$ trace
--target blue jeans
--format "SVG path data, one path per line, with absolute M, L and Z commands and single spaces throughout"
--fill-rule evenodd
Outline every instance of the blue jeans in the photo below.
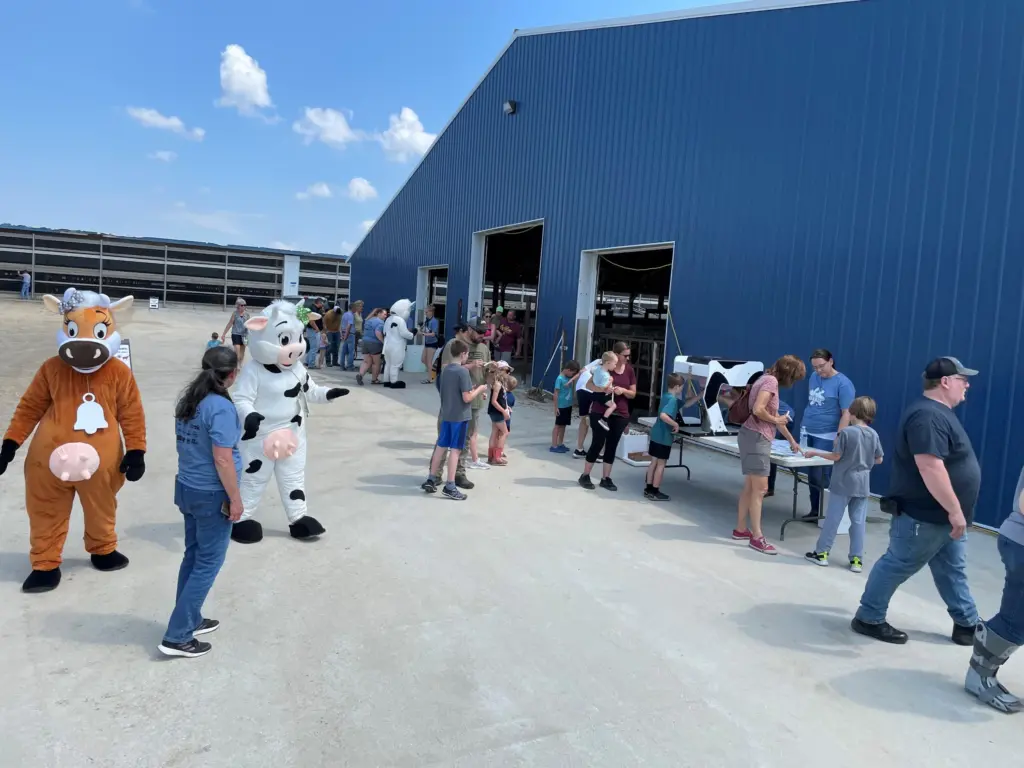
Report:
M 185 533 L 185 550 L 178 576 L 175 605 L 163 640 L 173 643 L 184 643 L 193 638 L 193 632 L 203 620 L 201 612 L 205 600 L 224 561 L 230 540 L 232 524 L 222 510 L 228 499 L 226 491 L 206 491 L 189 488 L 176 479 L 175 486 L 175 502 L 184 517 Z
M 900 586 L 927 564 L 930 568 L 934 583 L 948 610 L 949 615 L 958 626 L 975 627 L 979 619 L 976 606 L 967 583 L 966 566 L 966 531 L 959 541 L 950 538 L 951 525 L 920 522 L 903 513 L 893 517 L 890 526 L 890 540 L 888 549 L 871 570 L 856 617 L 867 624 L 879 624 L 885 621 L 890 600 Z
M 338 362 L 338 357 L 341 335 L 340 331 L 328 332 L 328 349 L 325 358 L 325 363 L 327 366 L 336 365 Z
M 307 327 L 303 333 L 308 344 L 308 350 L 304 364 L 308 368 L 313 367 L 316 363 L 317 356 L 319 351 L 319 333 L 311 328 Z
M 829 502 L 825 519 L 814 552 L 830 552 L 834 543 L 838 530 L 843 518 L 844 510 L 849 506 L 850 526 L 850 538 L 849 557 L 863 558 L 868 506 L 868 497 L 849 497 L 833 492 L 829 494 Z
M 818 466 L 816 467 L 808 467 L 806 471 L 810 498 L 810 510 L 812 514 L 817 516 L 820 512 L 822 489 L 827 488 L 830 481 L 832 470 L 832 466 Z M 834 445 L 834 441 L 819 438 L 808 435 L 808 447 L 822 450 L 831 451 Z
M 30 296 L 30 285 L 23 283 L 20 290 L 20 298 L 24 299 L 28 299 Z
M 344 369 L 351 369 L 355 367 L 355 339 L 354 335 L 350 333 L 348 337 L 340 341 L 340 367 Z
M 986 623 L 991 630 L 1007 641 L 1016 645 L 1024 645 L 1024 546 L 1013 541 L 1004 536 L 999 536 L 997 546 L 1006 569 L 1005 582 L 999 612 Z

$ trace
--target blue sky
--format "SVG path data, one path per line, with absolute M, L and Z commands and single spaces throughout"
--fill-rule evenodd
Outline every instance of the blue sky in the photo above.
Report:
M 715 0 L 532 0 L 509 3 L 463 0 L 375 0 L 371 2 L 312 0 L 39 0 L 5 3 L 0 18 L 5 33 L 0 58 L 0 222 L 340 253 L 350 252 L 414 168 L 415 164 L 516 29 L 647 13 L 714 4 Z

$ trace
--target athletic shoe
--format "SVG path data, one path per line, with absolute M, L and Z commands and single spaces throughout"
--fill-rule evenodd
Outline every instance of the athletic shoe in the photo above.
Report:
M 805 553 L 805 559 L 819 566 L 826 567 L 829 565 L 828 560 L 828 552 L 812 552 Z
M 578 449 L 574 449 L 572 453 L 574 459 L 584 459 L 586 456 L 586 452 Z
M 484 470 L 488 470 L 492 467 L 487 463 L 481 460 L 477 460 L 467 464 L 467 469 Z
M 470 490 L 474 488 L 475 484 L 463 475 L 457 475 L 455 479 L 455 487 L 466 490 Z
M 752 539 L 752 533 L 748 530 L 742 531 L 735 529 L 732 532 L 732 538 L 735 540 L 743 540 L 748 541 Z
M 863 569 L 863 563 L 861 557 L 851 557 L 849 565 L 850 570 L 854 573 L 861 573 Z
M 564 445 L 557 446 L 553 446 L 550 450 L 550 452 L 562 454 L 569 453 L 570 449 Z
M 193 635 L 200 635 L 214 632 L 220 627 L 220 621 L 213 619 L 203 619 L 199 626 L 194 631 Z
M 462 493 L 457 487 L 446 484 L 442 490 L 442 496 L 454 500 L 466 500 L 467 498 L 466 494 Z
M 184 643 L 172 643 L 164 641 L 158 646 L 158 650 L 165 655 L 175 657 L 196 658 L 207 654 L 212 650 L 212 646 L 208 643 L 202 642 L 194 638 Z
M 611 479 L 607 477 L 601 480 L 599 484 L 601 488 L 610 491 L 616 491 L 619 489 L 617 487 Z
M 356 377 L 356 381 L 359 386 L 363 386 L 364 384 L 363 375 L 361 374 L 357 374 Z
M 609 426 L 606 420 L 602 418 L 603 419 L 599 419 L 598 424 L 600 426 L 605 430 L 609 430 Z
M 656 489 L 651 490 L 645 490 L 644 497 L 649 500 L 656 501 L 669 501 L 670 497 Z
M 421 485 L 421 489 L 428 493 L 435 493 L 437 490 L 437 486 L 433 478 L 430 478 Z
M 766 555 L 777 555 L 778 553 L 775 547 L 768 542 L 764 536 L 756 539 L 752 537 L 747 545 L 752 549 Z
M 859 634 L 884 642 L 892 644 L 905 644 L 908 640 L 908 634 L 893 627 L 887 622 L 883 622 L 879 624 L 869 624 L 858 619 L 854 618 L 851 623 L 851 628 Z
M 581 477 L 578 480 L 578 484 L 585 489 L 590 490 L 596 489 L 589 475 L 583 475 L 579 476 Z

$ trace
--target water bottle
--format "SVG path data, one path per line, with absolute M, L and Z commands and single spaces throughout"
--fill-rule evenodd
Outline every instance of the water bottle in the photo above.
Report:
M 801 426 L 799 438 L 799 445 L 801 449 L 806 449 L 809 447 L 808 442 L 808 434 L 806 428 L 803 426 Z

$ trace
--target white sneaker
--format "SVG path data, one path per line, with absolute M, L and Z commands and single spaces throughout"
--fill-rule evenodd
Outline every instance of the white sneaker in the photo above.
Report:
M 483 470 L 487 470 L 491 469 L 491 466 L 485 462 L 478 460 L 471 462 L 466 466 L 470 469 Z

